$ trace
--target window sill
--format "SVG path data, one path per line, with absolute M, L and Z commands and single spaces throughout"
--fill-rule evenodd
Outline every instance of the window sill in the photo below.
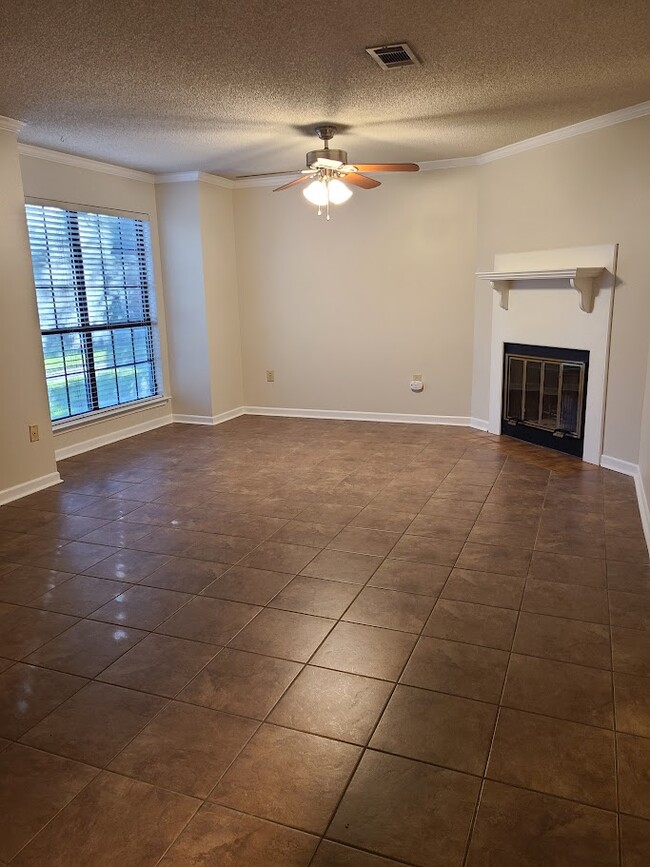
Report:
M 83 428 L 102 423 L 103 421 L 125 415 L 130 415 L 148 410 L 167 403 L 171 400 L 170 396 L 161 395 L 150 399 L 117 406 L 52 423 L 53 434 L 56 436 L 79 428 Z

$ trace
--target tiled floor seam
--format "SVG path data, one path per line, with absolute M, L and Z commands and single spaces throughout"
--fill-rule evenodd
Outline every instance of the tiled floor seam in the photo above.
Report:
M 622 834 L 620 818 L 619 766 L 618 745 L 618 704 L 616 700 L 616 695 L 614 661 L 614 647 L 611 616 L 611 609 L 609 591 L 607 591 L 608 607 L 608 630 L 610 645 L 611 675 L 611 682 L 614 732 L 613 738 L 614 764 L 615 797 L 617 810 L 616 821 L 617 832 L 618 864 L 621 865 L 623 860 L 622 843 Z
M 501 688 L 496 715 L 484 768 L 480 788 L 468 831 L 463 860 L 463 865 L 467 865 L 468 858 L 485 787 L 488 769 L 501 713 L 502 703 L 505 692 L 512 656 L 514 643 L 516 639 L 525 590 L 525 583 L 520 597 L 516 620 L 506 667 Z M 537 526 L 536 542 L 539 532 L 544 506 L 548 492 L 548 479 Z M 505 461 L 497 479 L 496 483 L 506 468 L 508 461 Z M 529 573 L 532 563 L 532 554 L 528 569 Z M 550 481 L 550 472 L 548 477 Z
M 11 864 L 20 854 L 40 833 L 44 831 L 50 823 L 54 821 L 61 812 L 71 805 L 74 800 L 94 781 L 101 771 L 101 769 L 97 769 L 97 773 L 83 785 L 81 789 L 68 801 L 61 806 L 50 819 L 33 834 L 29 838 L 20 849 L 19 851 L 14 854 L 8 863 Z M 34 749 L 40 752 L 43 752 L 48 755 L 53 755 L 37 748 L 29 746 L 28 749 Z
M 364 746 L 343 790 L 334 808 L 331 813 L 327 826 L 321 837 L 320 843 L 327 839 L 327 833 L 338 810 L 343 800 L 351 782 L 362 760 L 368 749 L 373 736 L 381 720 L 383 711 L 381 712 L 372 728 Z M 400 671 L 396 679 L 384 705 L 384 711 L 390 702 L 398 687 L 405 670 L 421 638 L 427 621 L 425 619 L 417 635 L 417 638 Z M 450 568 L 450 572 L 442 586 L 436 599 L 439 599 L 446 585 L 452 570 Z

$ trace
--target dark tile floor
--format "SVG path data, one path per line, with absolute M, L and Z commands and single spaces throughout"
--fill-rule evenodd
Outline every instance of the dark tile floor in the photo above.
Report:
M 169 426 L 61 463 L 64 484 L 0 508 L 0 863 L 54 867 L 193 867 L 387 867 L 394 864 L 483 867 L 639 867 L 650 863 L 650 568 L 631 480 L 516 441 L 458 428 L 245 417 L 213 429 Z

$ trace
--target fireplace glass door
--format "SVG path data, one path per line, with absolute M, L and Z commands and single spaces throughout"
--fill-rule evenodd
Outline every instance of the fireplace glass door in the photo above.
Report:
M 582 447 L 588 359 L 588 352 L 507 344 L 504 355 L 504 383 L 502 432 L 575 454 L 582 454 Z M 558 443 L 566 439 L 574 442 Z

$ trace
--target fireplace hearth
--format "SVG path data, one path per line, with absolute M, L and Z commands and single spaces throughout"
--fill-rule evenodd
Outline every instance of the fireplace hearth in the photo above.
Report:
M 589 358 L 589 351 L 526 344 L 506 343 L 504 347 L 504 364 L 501 433 L 580 457 L 583 456 L 585 412 Z

